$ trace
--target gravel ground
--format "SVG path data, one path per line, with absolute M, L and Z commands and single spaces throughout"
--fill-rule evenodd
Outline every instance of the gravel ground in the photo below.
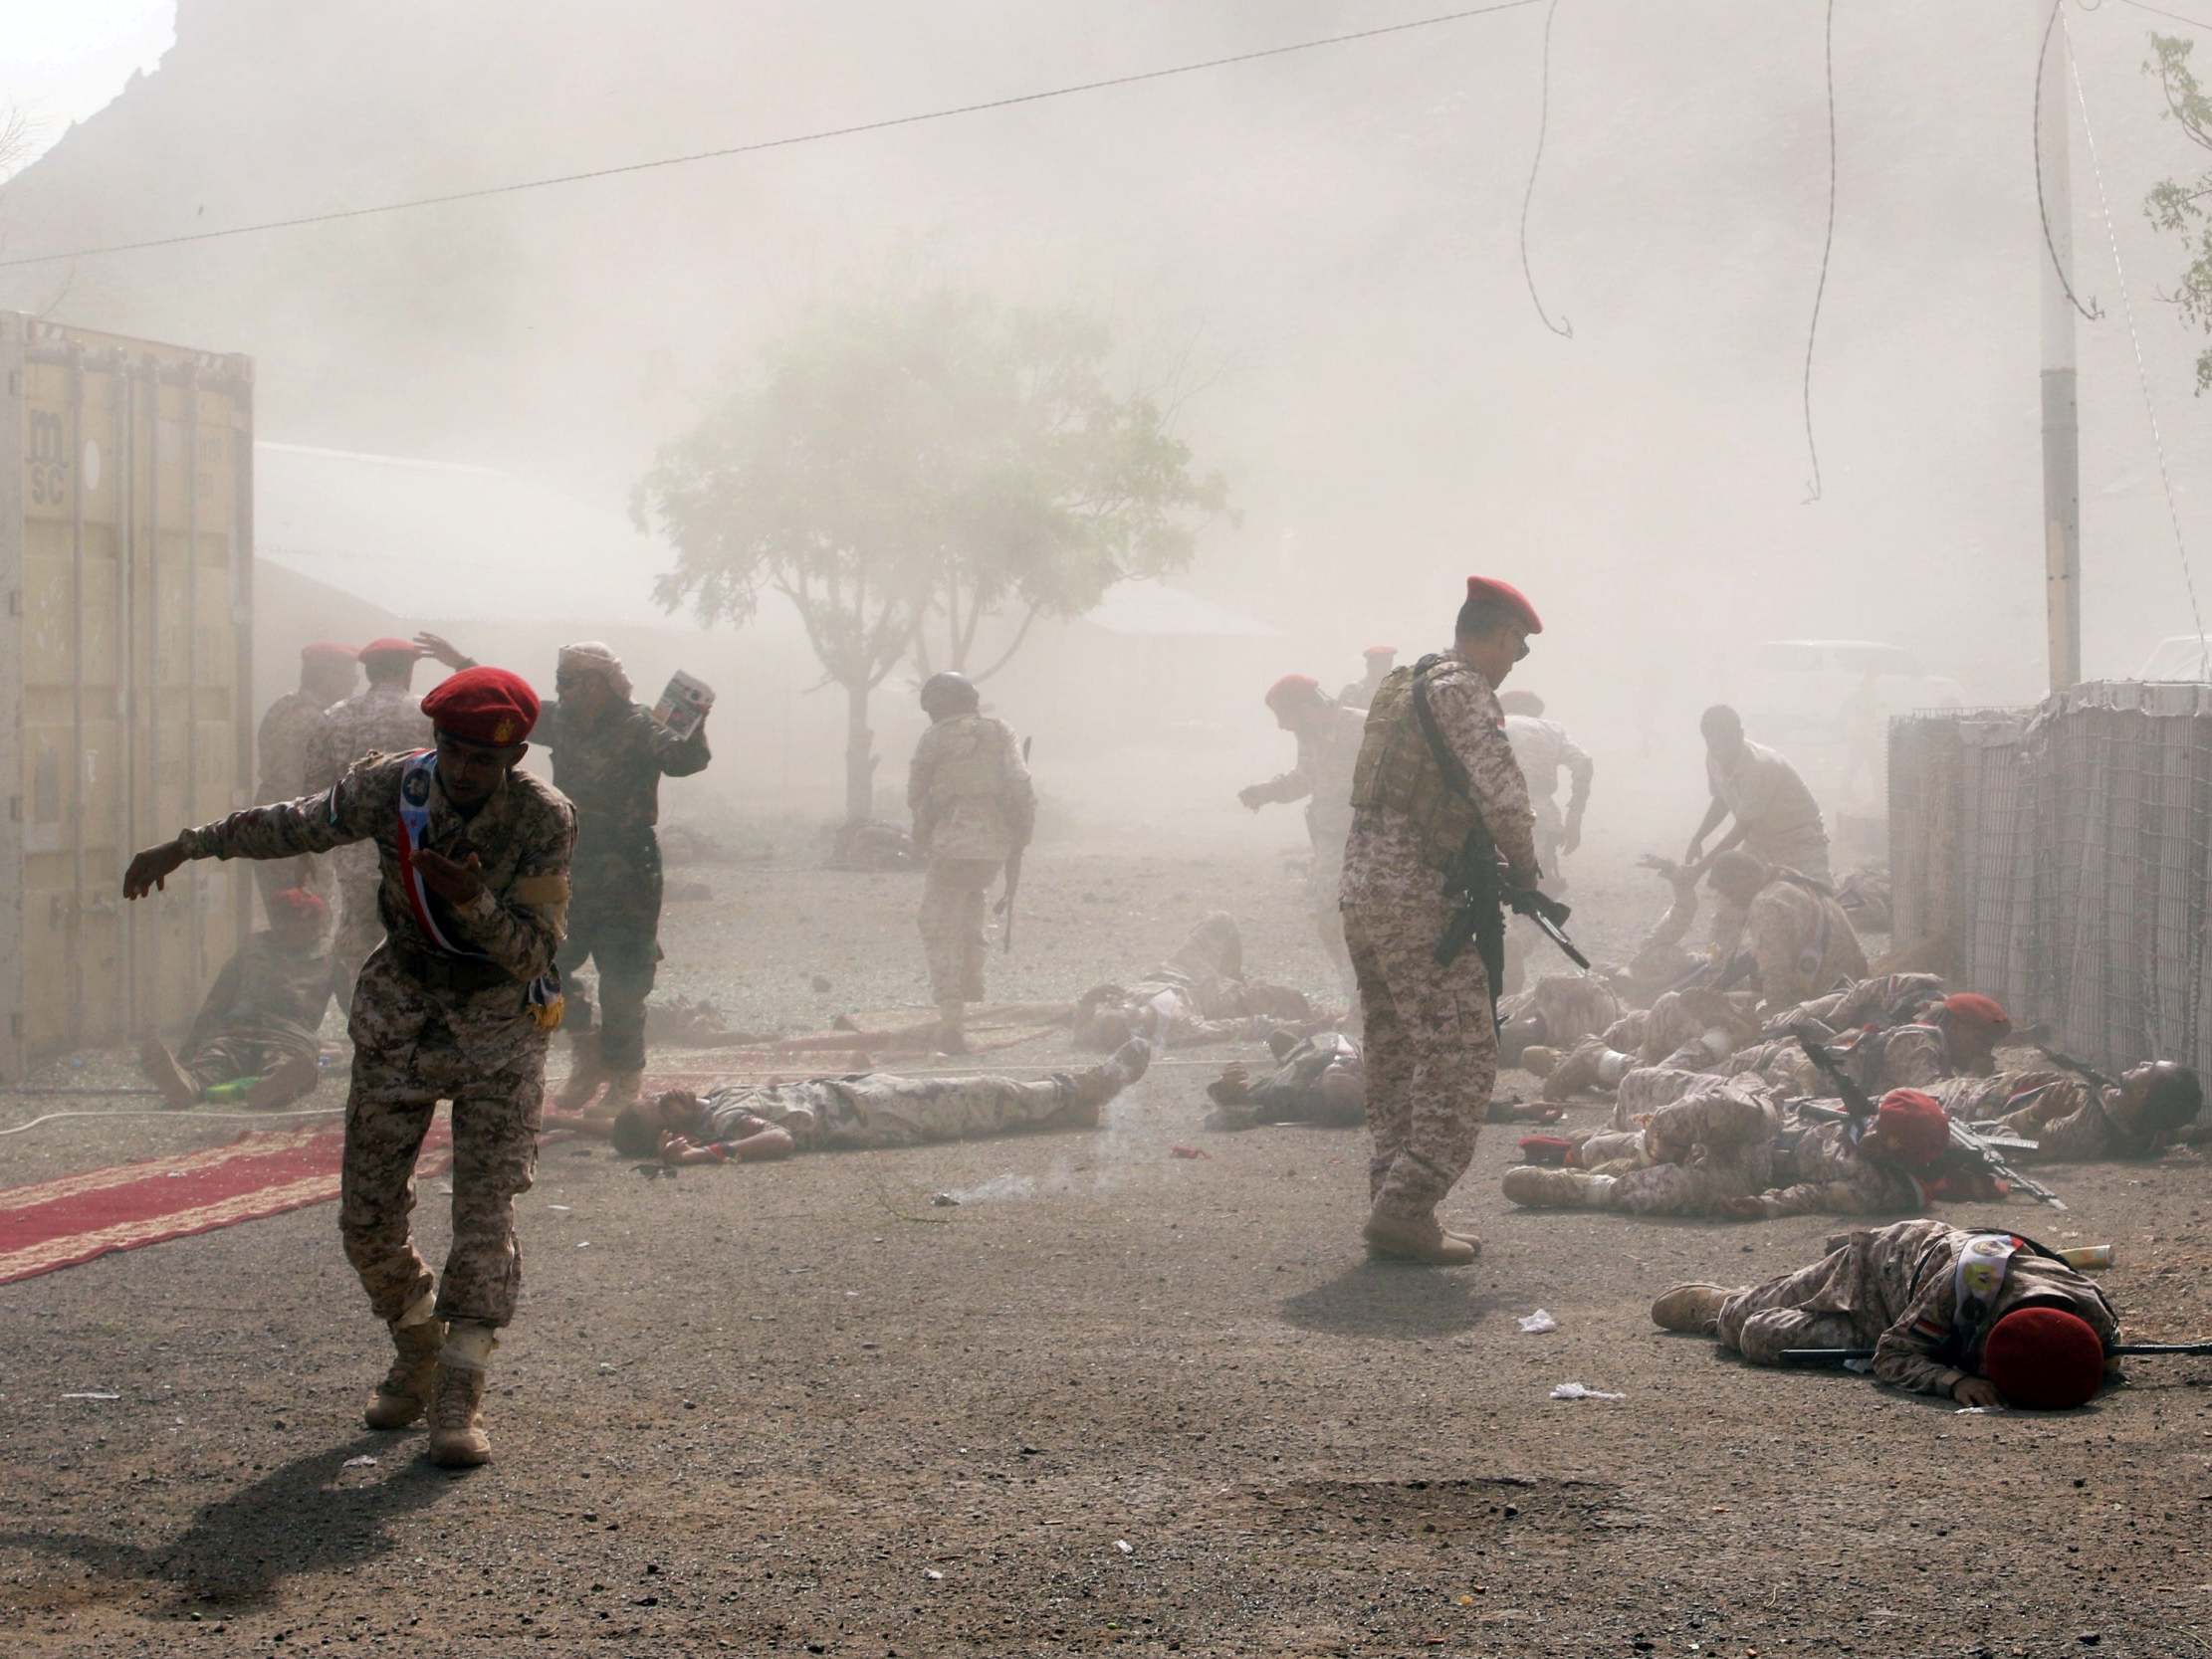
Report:
M 354 1415 L 384 1358 L 323 1207 L 117 1257 L 0 1290 L 0 1603 L 9 1655 L 173 1654 L 335 1648 L 406 1654 L 941 1653 L 2172 1655 L 2212 1651 L 2203 1521 L 2212 1503 L 2212 1364 L 2137 1360 L 2135 1384 L 2075 1416 L 1973 1415 L 1847 1377 L 1758 1373 L 1649 1326 L 1649 1299 L 1677 1278 L 1754 1279 L 1816 1256 L 1832 1224 L 1813 1218 L 1749 1228 L 1509 1212 L 1496 1190 L 1515 1136 L 1492 1128 L 1453 1206 L 1488 1242 L 1476 1268 L 1445 1274 L 1368 1266 L 1356 1247 L 1365 1160 L 1358 1136 L 1289 1130 L 1201 1138 L 1205 1065 L 1167 1064 L 1115 1104 L 1106 1130 L 641 1178 L 597 1148 L 553 1146 L 520 1213 L 531 1284 L 489 1401 L 497 1461 L 465 1478 L 427 1468 L 417 1435 L 369 1435 Z M 671 907 L 665 989 L 715 999 L 734 1024 L 815 1028 L 839 1011 L 921 1003 L 909 877 L 836 876 L 790 865 L 689 868 L 716 896 Z M 1255 968 L 1326 986 L 1286 870 L 1270 859 L 1142 856 L 1047 851 L 1031 869 L 1006 994 L 1056 998 L 1158 959 L 1203 907 L 1240 916 Z M 2201 1164 L 2061 1171 L 2069 1214 L 2007 1216 L 2053 1243 L 2114 1241 L 2109 1288 L 2141 1337 L 2195 1335 L 2207 1238 Z M 243 1126 L 190 1116 L 55 1122 L 0 1141 L 0 1185 L 222 1140 Z M 1615 949 L 1656 899 L 1637 887 L 1592 895 L 1584 933 Z M 54 1066 L 40 1081 L 99 1088 L 129 1079 L 116 1055 Z M 5 1101 L 0 1130 L 46 1112 L 131 1105 L 95 1098 Z M 1568 1380 L 1624 1394 L 1620 1401 L 1549 1399 Z M 430 1182 L 421 1226 L 434 1253 L 446 1227 Z M 1524 1336 L 1513 1319 L 1542 1306 L 1561 1329 Z

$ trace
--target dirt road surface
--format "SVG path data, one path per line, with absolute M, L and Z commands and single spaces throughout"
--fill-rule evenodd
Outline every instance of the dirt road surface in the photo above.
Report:
M 2212 1362 L 2136 1360 L 2133 1384 L 2071 1416 L 1969 1415 L 1852 1377 L 1761 1373 L 1649 1325 L 1652 1296 L 1685 1277 L 1747 1282 L 1816 1257 L 1834 1224 L 1818 1218 L 1745 1227 L 1511 1212 L 1496 1191 L 1516 1132 L 1492 1127 L 1451 1209 L 1487 1241 L 1476 1267 L 1446 1274 L 1369 1265 L 1356 1245 L 1365 1189 L 1362 1137 L 1295 1130 L 1203 1136 L 1205 1064 L 1165 1064 L 1112 1107 L 1104 1130 L 643 1178 L 602 1148 L 552 1146 L 520 1211 L 529 1287 L 488 1401 L 497 1461 L 459 1478 L 427 1467 L 420 1434 L 371 1435 L 356 1416 L 387 1350 L 337 1250 L 332 1205 L 173 1242 L 0 1290 L 0 1652 L 28 1656 L 335 1651 L 393 1654 L 1206 1654 L 2170 1656 L 2212 1652 Z M 671 907 L 664 991 L 715 997 L 735 1026 L 818 1027 L 840 1010 L 922 1002 L 909 878 L 829 874 L 788 866 L 691 871 L 716 897 Z M 1253 968 L 1326 986 L 1288 872 L 1266 861 L 1095 854 L 1033 859 L 1004 994 L 1059 997 L 1155 962 L 1209 905 L 1240 915 Z M 2138 1338 L 2207 1332 L 2204 1165 L 2060 1170 L 2071 1212 L 2004 1215 L 2052 1244 L 2113 1241 L 2121 1264 L 2104 1279 Z M 0 1185 L 225 1140 L 243 1126 L 188 1116 L 58 1122 L 0 1140 Z M 1591 937 L 1616 951 L 1661 896 L 1628 887 L 1588 907 Z M 57 1108 L 106 1110 L 144 1102 L 7 1099 L 0 1130 Z M 41 1074 L 84 1086 L 125 1075 L 115 1055 Z M 418 1219 L 434 1259 L 447 1229 L 433 1178 Z M 1522 1335 L 1514 1320 L 1542 1307 L 1560 1329 Z M 1553 1401 L 1568 1380 L 1624 1398 Z

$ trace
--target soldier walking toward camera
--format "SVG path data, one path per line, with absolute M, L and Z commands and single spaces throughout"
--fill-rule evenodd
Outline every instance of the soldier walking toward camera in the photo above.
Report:
M 351 766 L 333 786 L 307 798 L 244 810 L 136 854 L 123 878 L 126 898 L 141 898 L 192 858 L 288 859 L 363 843 L 377 853 L 384 938 L 363 966 L 348 1025 L 354 1048 L 345 1127 L 338 1225 L 347 1257 L 391 1334 L 396 1358 L 363 1413 L 371 1429 L 400 1429 L 429 1414 L 431 1460 L 451 1467 L 483 1464 L 491 1448 L 480 1417 L 487 1369 L 499 1330 L 512 1320 L 522 1277 L 512 1201 L 533 1184 L 547 1043 L 561 1011 L 554 955 L 563 934 L 574 815 L 553 787 L 517 769 L 540 708 L 535 693 L 518 675 L 481 666 L 451 677 L 421 701 L 435 731 L 434 748 Z M 410 1228 L 416 1158 L 439 1098 L 452 1101 L 452 1243 L 440 1278 L 416 1251 Z
M 933 723 L 918 743 L 910 767 L 908 794 L 915 843 L 928 862 L 924 894 L 918 917 L 934 999 L 941 1015 L 940 1044 L 948 1053 L 965 1051 L 965 1004 L 985 998 L 985 895 L 993 879 L 1004 868 L 1011 888 L 1033 831 L 1035 806 L 1031 779 L 1010 726 L 982 713 L 976 686 L 960 673 L 935 674 L 921 687 L 920 702 Z
M 1504 734 L 1496 691 L 1542 626 L 1529 601 L 1504 582 L 1470 576 L 1451 650 L 1391 674 L 1374 699 L 1356 768 L 1342 898 L 1346 938 L 1366 1013 L 1371 1213 L 1363 1234 L 1373 1253 L 1438 1266 L 1473 1261 L 1480 1241 L 1443 1230 L 1434 1211 L 1466 1169 L 1488 1109 L 1498 1063 L 1492 984 L 1480 950 L 1467 949 L 1441 964 L 1437 951 L 1455 908 L 1445 882 L 1473 831 L 1485 825 L 1513 885 L 1532 889 L 1539 878 L 1527 789 Z
M 657 826 L 659 779 L 695 775 L 712 759 L 702 725 L 680 738 L 631 698 L 632 683 L 610 646 L 589 640 L 561 647 L 555 663 L 556 699 L 544 705 L 536 730 L 537 745 L 552 752 L 553 783 L 575 808 L 576 834 L 566 939 L 558 955 L 574 1066 L 554 1100 L 563 1110 L 582 1111 L 604 1089 L 592 1115 L 610 1118 L 637 1102 L 645 1065 L 646 1005 L 662 954 L 657 937 L 664 880 Z M 444 661 L 466 662 L 443 638 L 425 634 L 421 643 Z M 599 976 L 596 1026 L 590 989 L 574 979 L 589 960 Z

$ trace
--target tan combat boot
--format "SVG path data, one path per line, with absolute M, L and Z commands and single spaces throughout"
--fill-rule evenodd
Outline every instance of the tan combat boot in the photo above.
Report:
M 576 1035 L 571 1044 L 573 1063 L 570 1073 L 553 1098 L 555 1106 L 564 1111 L 577 1112 L 586 1107 L 609 1078 L 602 1062 L 597 1032 Z
M 490 1356 L 496 1345 L 496 1329 L 478 1322 L 454 1321 L 439 1357 L 435 1391 L 429 1410 L 428 1456 L 435 1465 L 451 1468 L 472 1468 L 490 1461 L 491 1443 L 482 1423 L 481 1410 Z
M 363 1421 L 371 1429 L 389 1431 L 405 1428 L 420 1418 L 430 1403 L 436 1378 L 439 1352 L 447 1337 L 446 1323 L 433 1317 L 434 1296 L 426 1293 L 416 1306 L 389 1327 L 395 1351 L 394 1362 L 363 1410 Z
M 1711 1335 L 1716 1329 L 1720 1309 L 1725 1300 L 1735 1293 L 1734 1288 L 1699 1282 L 1675 1285 L 1654 1302 L 1651 1312 L 1656 1325 L 1668 1332 Z
M 1433 1215 L 1413 1218 L 1379 1210 L 1372 1212 L 1363 1229 L 1363 1238 L 1372 1256 L 1433 1266 L 1460 1266 L 1475 1261 L 1479 1248 L 1469 1240 L 1446 1233 Z
M 1562 1057 L 1558 1049 L 1549 1045 L 1531 1044 L 1522 1051 L 1518 1062 L 1519 1068 L 1540 1079 L 1548 1078 L 1560 1065 Z
M 1518 1165 L 1506 1170 L 1500 1185 L 1505 1198 L 1526 1207 L 1603 1207 L 1612 1189 L 1614 1177 L 1538 1165 Z

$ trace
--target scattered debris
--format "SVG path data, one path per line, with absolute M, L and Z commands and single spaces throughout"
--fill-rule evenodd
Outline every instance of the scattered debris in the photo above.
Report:
M 1175 1144 L 1170 1147 L 1171 1156 L 1182 1159 L 1196 1159 L 1209 1158 L 1211 1154 L 1202 1148 L 1184 1144 Z
M 341 1465 L 342 1469 L 370 1468 L 378 1466 L 378 1460 L 375 1456 L 363 1454 L 345 1460 Z
M 1124 1555 L 1133 1555 L 1133 1546 L 1125 1540 L 1116 1539 L 1114 1548 Z
M 120 1398 L 120 1393 L 97 1391 L 82 1391 L 62 1394 L 61 1398 L 66 1399 L 101 1401 L 112 1401 Z
M 1545 1334 L 1559 1329 L 1559 1322 L 1545 1310 L 1539 1309 L 1529 1315 L 1516 1318 L 1518 1330 L 1525 1334 Z
M 925 1578 L 932 1581 L 938 1581 L 943 1579 L 944 1575 L 941 1570 L 934 1568 L 926 1568 L 924 1574 Z
M 1549 1396 L 1554 1399 L 1569 1400 L 1590 1399 L 1616 1401 L 1626 1398 L 1624 1393 L 1591 1389 L 1576 1380 L 1555 1385 Z
M 932 1195 L 930 1202 L 934 1207 L 959 1207 L 963 1200 L 949 1192 L 941 1191 Z

